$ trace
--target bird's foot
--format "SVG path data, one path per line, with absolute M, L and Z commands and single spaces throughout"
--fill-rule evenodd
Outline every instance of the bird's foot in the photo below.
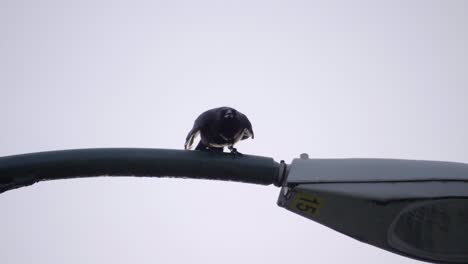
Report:
M 232 155 L 236 156 L 234 157 L 241 156 L 242 156 L 242 153 L 238 152 L 237 149 L 231 146 L 229 147 L 228 147 Z

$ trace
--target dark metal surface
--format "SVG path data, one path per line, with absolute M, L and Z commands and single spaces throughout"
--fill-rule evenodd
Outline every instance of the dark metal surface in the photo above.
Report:
M 279 164 L 271 158 L 247 155 L 235 156 L 228 153 L 213 153 L 209 152 L 161 149 L 114 148 L 107 149 L 88 149 L 66 150 L 43 152 L 0 157 L 0 193 L 9 190 L 29 185 L 39 181 L 47 180 L 102 176 L 170 177 L 221 180 L 267 185 L 279 182 Z

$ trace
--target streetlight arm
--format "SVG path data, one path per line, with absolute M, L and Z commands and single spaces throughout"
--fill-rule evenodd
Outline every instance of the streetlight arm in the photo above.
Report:
M 222 180 L 267 185 L 274 183 L 278 185 L 280 181 L 280 165 L 271 158 L 247 155 L 234 155 L 227 153 L 218 153 L 195 151 L 160 149 L 120 148 L 104 148 L 102 149 L 86 149 L 53 151 L 0 157 L 0 193 L 9 190 L 33 184 L 40 181 L 47 180 L 104 176 L 170 177 L 200 179 Z

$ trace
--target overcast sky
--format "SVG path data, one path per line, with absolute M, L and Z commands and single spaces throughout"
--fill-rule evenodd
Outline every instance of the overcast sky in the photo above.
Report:
M 0 0 L 0 156 L 60 149 L 111 147 L 181 148 L 194 119 L 204 110 L 225 105 L 234 107 L 249 116 L 256 136 L 238 145 L 239 152 L 270 157 L 288 162 L 306 151 L 313 158 L 371 157 L 438 160 L 468 162 L 468 1 L 462 1 L 211 1 L 21 0 Z M 269 263 L 419 263 L 359 242 L 276 206 L 279 191 L 276 187 L 200 180 L 119 178 L 94 178 L 41 183 L 0 194 L 0 260 L 10 264 L 43 263 Z

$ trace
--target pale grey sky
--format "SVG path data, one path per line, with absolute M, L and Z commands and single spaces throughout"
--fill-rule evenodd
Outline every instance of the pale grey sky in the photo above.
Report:
M 242 142 L 237 148 L 244 153 L 267 156 L 290 161 L 304 151 L 314 158 L 371 157 L 442 160 L 468 163 L 468 48 L 468 1 L 462 1 L 157 1 L 67 1 L 0 0 L 0 118 L 2 125 L 0 136 L 0 156 L 58 149 L 112 147 L 182 148 L 186 134 L 198 114 L 207 109 L 225 105 L 234 107 L 248 116 L 253 124 L 255 139 Z M 418 263 L 359 242 L 278 207 L 276 201 L 279 192 L 277 188 L 234 183 L 170 179 L 96 178 L 41 183 L 0 195 L 1 218 L 0 257 L 4 263 L 198 263 Z

